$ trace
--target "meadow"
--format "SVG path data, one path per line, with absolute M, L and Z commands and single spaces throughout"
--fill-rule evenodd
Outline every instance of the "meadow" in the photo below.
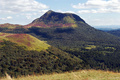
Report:
M 117 73 L 109 71 L 95 70 L 80 70 L 78 71 L 71 72 L 59 73 L 48 74 L 38 75 L 32 75 L 24 76 L 16 78 L 9 78 L 11 77 L 7 75 L 5 78 L 0 79 L 1 80 L 120 80 L 120 73 Z

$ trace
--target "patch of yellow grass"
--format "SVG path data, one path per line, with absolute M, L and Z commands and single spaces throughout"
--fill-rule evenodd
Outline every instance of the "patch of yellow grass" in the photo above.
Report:
M 116 73 L 108 71 L 94 70 L 82 70 L 74 72 L 58 73 L 60 74 L 56 73 L 48 75 L 40 75 L 36 76 L 38 75 L 34 76 L 36 75 L 32 76 L 28 76 L 24 77 L 14 78 L 11 80 L 120 80 L 120 73 Z M 3 80 L 7 80 L 5 77 L 4 79 L 0 79 Z
M 90 49 L 88 50 L 93 49 L 97 47 L 94 45 L 86 45 L 88 46 L 84 48 L 86 49 Z

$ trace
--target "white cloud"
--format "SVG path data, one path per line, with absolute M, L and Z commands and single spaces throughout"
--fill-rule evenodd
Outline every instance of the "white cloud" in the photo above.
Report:
M 12 19 L 12 17 L 10 16 L 8 16 L 7 19 Z
M 34 11 L 38 11 L 43 9 L 47 9 L 49 7 L 47 5 L 40 3 L 34 0 L 0 0 L 0 12 L 14 13 L 21 12 Z
M 75 12 L 73 11 L 66 11 L 66 13 L 74 13 L 75 15 Z
M 75 15 L 75 12 L 73 11 L 65 11 L 59 10 L 56 12 L 67 13 L 74 13 Z
M 79 13 L 102 13 L 115 12 L 120 12 L 120 0 L 89 0 L 85 3 L 80 3 L 76 5 L 72 5 L 73 8 L 80 9 Z
M 35 16 L 39 13 L 34 13 L 36 12 L 32 13 L 22 13 L 21 16 L 24 16 L 28 19 L 32 19 L 32 16 Z
M 0 18 L 0 20 L 4 20 L 13 19 L 11 18 L 13 17 L 9 16 L 5 18 Z
M 43 14 L 49 10 L 42 10 L 37 12 L 39 12 L 39 13 Z
M 103 19 L 105 20 L 99 19 L 93 19 L 88 21 L 91 25 L 95 26 L 108 25 L 120 25 L 119 21 L 120 23 L 120 20 L 116 19 L 118 20 L 110 19 Z
M 82 11 L 78 11 L 78 13 L 90 13 L 90 10 L 80 10 Z

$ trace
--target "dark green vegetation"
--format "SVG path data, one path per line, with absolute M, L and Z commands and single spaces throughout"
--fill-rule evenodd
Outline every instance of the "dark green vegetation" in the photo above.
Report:
M 58 47 L 63 47 L 76 48 L 84 46 L 84 47 L 88 45 L 94 45 L 98 46 L 105 45 L 111 45 L 120 44 L 120 38 L 114 36 L 105 32 L 100 31 L 93 28 L 86 24 L 80 24 L 80 26 L 76 28 L 68 27 L 70 28 L 37 28 L 35 27 L 29 28 L 29 32 L 28 33 L 33 35 L 34 36 L 38 37 L 40 40 L 44 40 L 48 42 L 51 45 Z
M 120 29 L 115 30 L 107 31 L 107 32 L 116 36 L 120 37 Z
M 9 41 L 5 41 L 0 43 L 0 76 L 4 76 L 6 72 L 12 76 L 16 76 L 15 77 L 22 75 L 26 75 L 30 74 L 28 75 L 35 74 L 42 74 L 54 72 L 63 72 L 73 70 L 77 70 L 82 68 L 83 66 L 83 61 L 80 59 L 74 56 L 60 50 L 56 48 L 52 47 L 51 47 L 45 51 L 38 52 L 36 51 L 26 51 L 24 46 L 22 47 L 21 47 L 16 44 Z
M 93 28 L 86 26 L 88 28 L 84 29 L 86 28 L 81 29 L 83 30 L 79 29 L 83 26 L 81 26 L 77 28 L 44 28 L 31 28 L 29 29 L 32 35 L 33 35 L 39 38 L 39 39 L 48 41 L 49 44 L 58 48 L 68 53 L 76 56 L 77 57 L 78 57 L 84 61 L 84 65 L 86 65 L 87 66 L 83 68 L 90 69 L 99 69 L 106 70 L 119 71 L 120 69 L 119 64 L 120 66 L 120 58 L 119 60 L 120 54 L 120 43 L 119 38 L 116 37 L 112 35 L 105 32 L 102 32 Z
M 120 71 L 120 43 L 120 38 L 106 32 L 101 31 L 95 29 L 90 26 L 82 19 L 78 16 L 74 14 L 66 13 L 59 13 L 51 11 L 49 11 L 46 13 L 41 17 L 35 20 L 31 23 L 28 25 L 13 29 L 1 29 L 1 32 L 12 33 L 23 33 L 30 34 L 35 37 L 41 40 L 47 41 L 47 43 L 55 47 L 51 47 L 46 50 L 38 52 L 39 51 L 26 51 L 24 47 L 17 46 L 17 44 L 12 43 L 8 41 L 5 41 L 1 43 L 0 52 L 0 66 L 1 74 L 5 72 L 6 71 L 11 75 L 15 76 L 20 75 L 24 75 L 36 73 L 43 74 L 41 73 L 60 72 L 82 69 L 100 69 L 105 70 Z

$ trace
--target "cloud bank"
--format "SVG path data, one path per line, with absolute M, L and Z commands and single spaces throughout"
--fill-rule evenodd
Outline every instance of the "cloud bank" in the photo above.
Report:
M 35 11 L 39 11 L 43 9 L 47 9 L 49 7 L 47 5 L 40 3 L 34 0 L 0 0 L 0 12 L 4 13 L 2 12 L 7 13 L 15 13 L 22 12 Z
M 76 5 L 72 5 L 73 8 L 78 9 L 80 10 L 77 12 L 82 13 L 104 13 L 115 12 L 120 13 L 120 0 L 89 0 L 85 3 L 80 3 Z

